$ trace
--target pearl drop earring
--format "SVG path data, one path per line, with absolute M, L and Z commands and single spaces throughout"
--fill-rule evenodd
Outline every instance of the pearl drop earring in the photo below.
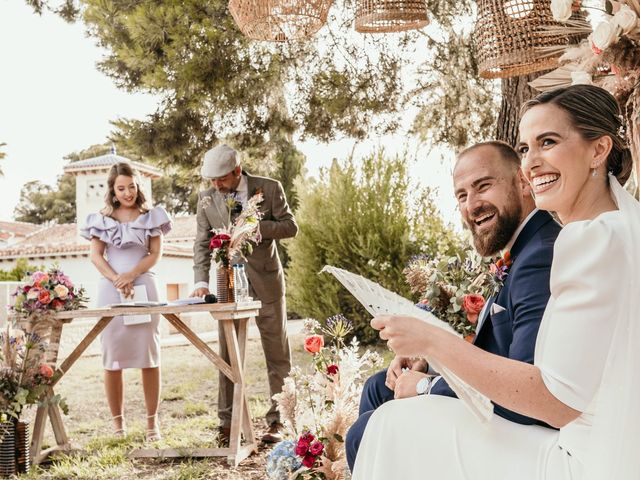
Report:
M 592 170 L 592 172 L 591 176 L 593 177 L 597 177 L 598 173 L 597 175 L 597 171 L 594 167 Z

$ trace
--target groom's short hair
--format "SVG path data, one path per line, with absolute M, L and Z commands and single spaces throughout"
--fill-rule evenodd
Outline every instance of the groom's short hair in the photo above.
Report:
M 516 169 L 521 168 L 521 160 L 516 150 L 506 142 L 498 140 L 487 141 L 478 143 L 466 148 L 459 152 L 456 158 L 458 160 L 470 153 L 482 147 L 492 147 L 497 150 L 503 160 Z

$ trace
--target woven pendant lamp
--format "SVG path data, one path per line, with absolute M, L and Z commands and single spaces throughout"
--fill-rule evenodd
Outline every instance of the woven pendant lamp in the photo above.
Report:
M 387 32 L 394 32 L 421 28 L 425 26 L 429 23 L 427 12 L 426 0 L 356 0 L 356 14 L 355 27 L 356 31 L 364 33 Z
M 299 40 L 307 38 L 313 35 L 326 23 L 328 12 L 333 0 L 229 0 L 229 9 L 240 30 L 248 37 L 257 40 L 281 42 L 289 40 Z
M 503 78 L 521 75 L 557 67 L 557 60 L 563 52 L 563 47 L 578 40 L 575 35 L 569 35 L 553 29 L 564 26 L 553 19 L 549 0 L 478 0 L 478 17 L 474 32 L 480 76 L 484 78 Z M 576 12 L 571 17 L 572 21 L 583 21 L 583 14 Z

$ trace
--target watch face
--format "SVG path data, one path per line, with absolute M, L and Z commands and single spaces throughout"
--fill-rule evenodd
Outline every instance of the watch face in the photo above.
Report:
M 416 386 L 417 394 L 420 395 L 426 394 L 428 390 L 430 382 L 429 381 L 429 377 L 425 377 L 420 380 L 419 381 Z

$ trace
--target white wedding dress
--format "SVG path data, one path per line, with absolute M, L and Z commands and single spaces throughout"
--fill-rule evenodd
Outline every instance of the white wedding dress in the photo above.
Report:
M 613 195 L 620 210 L 603 213 L 593 220 L 570 223 L 562 230 L 556 242 L 550 280 L 551 294 L 538 335 L 534 363 L 541 371 L 544 383 L 553 395 L 569 406 L 584 413 L 558 431 L 537 426 L 523 426 L 494 415 L 488 423 L 481 424 L 458 399 L 428 395 L 388 402 L 375 411 L 368 423 L 357 455 L 353 476 L 354 480 L 398 479 L 477 480 L 576 480 L 589 475 L 593 478 L 627 480 L 640 478 L 638 454 L 628 455 L 624 452 L 640 430 L 637 384 L 628 387 L 625 381 L 607 372 L 609 368 L 623 369 L 638 358 L 639 343 L 627 349 L 623 343 L 640 340 L 640 335 L 635 327 L 639 293 L 638 289 L 640 230 L 640 206 L 611 178 Z M 594 436 L 594 419 L 602 419 L 598 432 Z M 630 422 L 631 426 L 616 439 L 616 428 L 625 429 Z M 615 412 L 621 404 L 628 404 L 626 413 Z M 629 371 L 637 371 L 640 367 L 637 363 Z M 603 477 L 593 473 L 601 469 Z

